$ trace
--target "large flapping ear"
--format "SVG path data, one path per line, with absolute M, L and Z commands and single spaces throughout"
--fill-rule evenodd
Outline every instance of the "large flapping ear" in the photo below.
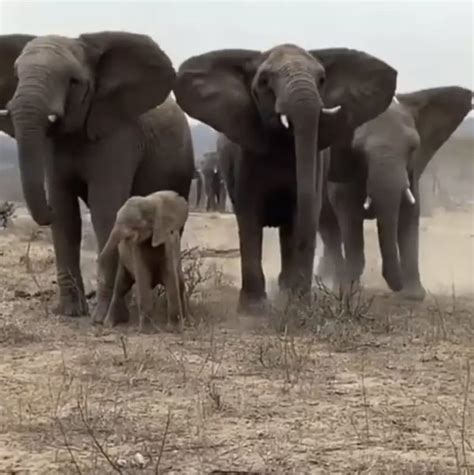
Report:
M 78 38 L 84 45 L 90 61 L 96 67 L 95 90 L 87 122 L 87 133 L 90 138 L 101 137 L 108 134 L 130 120 L 159 105 L 166 99 L 172 89 L 175 78 L 175 72 L 170 59 L 149 36 L 123 32 L 102 32 L 82 35 Z
M 10 117 L 6 116 L 4 112 L 8 103 L 13 96 L 17 86 L 17 79 L 14 72 L 14 64 L 17 58 L 21 53 L 26 44 L 34 38 L 35 36 L 19 34 L 13 34 L 9 35 L 1 35 L 0 38 L 0 130 L 14 138 L 14 130 Z
M 381 60 L 364 52 L 345 48 L 313 50 L 309 52 L 324 66 L 326 73 L 326 79 L 325 84 L 321 92 L 325 107 L 342 106 L 341 112 L 332 116 L 325 115 L 321 117 L 319 144 L 320 149 L 328 146 L 340 139 L 344 140 L 349 135 L 360 125 L 374 118 L 383 112 L 390 104 L 396 89 L 397 71 Z
M 177 101 L 181 108 L 190 116 L 209 125 L 216 130 L 223 133 L 232 141 L 248 149 L 255 151 L 265 150 L 264 132 L 261 120 L 250 90 L 252 79 L 256 71 L 256 63 L 261 53 L 257 51 L 237 49 L 225 49 L 211 52 L 190 58 L 183 63 L 178 70 L 176 84 L 174 90 Z
M 460 124 L 471 109 L 472 91 L 461 87 L 451 86 L 421 90 L 416 92 L 396 95 L 398 101 L 409 110 L 414 119 L 420 139 L 420 145 L 415 160 L 417 173 L 420 176 L 433 156 L 452 134 Z
M 188 205 L 186 200 L 173 191 L 163 191 L 154 193 L 151 197 L 155 205 L 152 240 L 152 246 L 155 247 L 165 243 L 171 232 L 178 232 L 183 228 L 188 216 Z

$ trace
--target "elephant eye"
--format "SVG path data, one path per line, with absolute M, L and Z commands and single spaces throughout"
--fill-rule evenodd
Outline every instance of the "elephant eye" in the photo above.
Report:
M 80 80 L 74 77 L 71 77 L 70 79 L 70 83 L 71 85 L 75 85 L 79 84 L 80 81 L 78 81 Z
M 320 76 L 318 79 L 318 87 L 323 87 L 326 81 L 326 77 L 324 76 Z

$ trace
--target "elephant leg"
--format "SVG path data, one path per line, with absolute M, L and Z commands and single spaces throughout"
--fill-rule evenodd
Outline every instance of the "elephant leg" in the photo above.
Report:
M 398 237 L 398 242 L 402 272 L 403 286 L 402 294 L 405 298 L 413 300 L 423 300 L 426 294 L 421 282 L 419 270 L 419 221 L 420 213 L 419 194 L 416 192 L 416 203 L 412 205 L 405 200 L 402 201 L 399 218 Z
M 344 247 L 345 263 L 346 263 L 345 272 L 345 280 L 350 283 L 359 282 L 365 266 L 364 242 L 363 225 L 363 219 L 358 219 L 357 215 L 355 217 L 345 216 L 340 223 L 341 234 Z
M 242 285 L 240 293 L 238 309 L 239 312 L 250 312 L 259 311 L 263 302 L 266 298 L 265 283 L 265 279 L 262 267 L 262 250 L 263 230 L 261 226 L 257 221 L 256 217 L 248 213 L 237 215 L 239 234 L 241 261 L 242 281 Z
M 125 299 L 126 295 L 132 287 L 134 280 L 132 276 L 125 268 L 121 262 L 119 262 L 116 275 L 112 299 L 105 319 L 105 323 L 111 326 L 114 326 L 120 323 L 125 323 L 129 321 L 129 311 Z
M 118 187 L 117 184 L 103 184 L 100 186 L 91 186 L 89 190 L 89 199 L 92 223 L 97 240 L 99 253 L 101 252 L 109 236 L 114 224 L 117 212 L 130 194 L 131 182 L 129 187 Z M 107 260 L 97 272 L 97 305 L 93 317 L 93 323 L 102 323 L 107 314 L 112 297 L 118 263 L 118 251 L 112 252 Z M 116 190 L 116 193 L 111 193 L 111 190 Z
M 135 272 L 136 291 L 139 320 L 139 331 L 143 332 L 145 328 L 153 323 L 153 280 L 152 269 L 148 266 L 145 258 L 142 253 L 142 249 L 138 244 L 133 247 L 133 257 Z M 168 293 L 168 288 L 166 288 L 166 292 Z
M 288 224 L 279 227 L 280 252 L 281 256 L 281 271 L 278 278 L 278 282 L 280 290 L 289 290 L 291 286 L 291 282 L 293 243 L 293 233 L 294 229 L 292 224 Z
M 317 275 L 324 280 L 328 279 L 332 282 L 334 286 L 339 286 L 343 281 L 345 273 L 345 260 L 342 251 L 342 237 L 337 218 L 330 204 L 325 200 L 323 203 L 320 219 L 319 231 L 324 247 L 323 255 L 318 265 Z
M 88 315 L 88 309 L 80 267 L 81 219 L 78 198 L 69 188 L 68 184 L 57 182 L 49 186 L 50 199 L 55 215 L 52 225 L 52 234 L 56 260 L 57 276 L 57 281 L 59 289 L 59 301 L 55 311 L 59 314 L 69 316 Z

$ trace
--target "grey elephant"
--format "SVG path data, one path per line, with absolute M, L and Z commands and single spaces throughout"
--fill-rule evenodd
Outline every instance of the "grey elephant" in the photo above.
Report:
M 217 152 L 206 152 L 199 162 L 199 170 L 202 176 L 203 180 L 206 203 L 206 211 L 225 211 L 225 204 L 227 195 L 224 181 L 221 170 Z
M 225 181 L 237 219 L 239 231 L 242 277 L 239 310 L 259 309 L 266 296 L 264 276 L 261 263 L 263 226 L 279 227 L 281 254 L 280 286 L 299 294 L 309 295 L 312 281 L 316 234 L 321 206 L 323 177 L 321 160 L 318 152 L 350 136 L 356 127 L 377 116 L 387 108 L 395 91 L 397 72 L 383 61 L 363 52 L 345 48 L 313 50 L 309 51 L 295 45 L 283 44 L 266 51 L 233 49 L 215 51 L 190 58 L 180 66 L 174 91 L 178 102 L 185 112 L 196 119 L 209 125 L 223 134 L 220 138 Z
M 0 126 L 17 140 L 23 193 L 32 218 L 40 225 L 51 225 L 55 252 L 59 293 L 58 312 L 65 315 L 80 315 L 88 313 L 80 267 L 81 218 L 78 198 L 89 206 L 99 249 L 103 248 L 112 228 L 117 211 L 130 195 L 145 195 L 161 189 L 172 189 L 187 198 L 193 171 L 193 154 L 190 131 L 185 115 L 169 96 L 176 74 L 169 58 L 149 36 L 123 32 L 98 32 L 77 37 L 10 35 L 0 36 L 0 109 L 3 108 Z M 98 302 L 95 321 L 103 320 L 110 302 L 112 289 L 104 287 L 99 281 L 97 292 Z M 111 277 L 107 280 L 113 282 L 117 263 L 116 257 L 107 270 Z
M 320 231 L 324 244 L 325 254 L 319 273 L 329 275 L 338 283 L 359 281 L 365 265 L 363 228 L 364 219 L 376 219 L 382 262 L 382 275 L 392 291 L 401 291 L 402 295 L 410 299 L 422 300 L 426 294 L 420 279 L 419 258 L 420 178 L 426 167 L 437 151 L 461 123 L 471 108 L 471 90 L 453 86 L 427 89 L 395 96 L 389 108 L 377 117 L 357 129 L 349 146 L 333 150 L 327 185 L 327 200 L 322 214 Z
M 188 216 L 188 205 L 185 199 L 172 190 L 162 190 L 143 197 L 135 196 L 128 199 L 118 211 L 116 220 L 107 242 L 99 256 L 99 270 L 118 249 L 120 258 L 111 302 L 105 321 L 112 326 L 129 320 L 129 312 L 124 298 L 134 283 L 136 283 L 139 317 L 139 328 L 142 332 L 146 324 L 153 321 L 153 289 L 159 284 L 164 284 L 166 293 L 168 325 L 178 323 L 182 326 L 187 316 L 187 303 L 184 279 L 181 267 L 181 256 L 180 236 Z

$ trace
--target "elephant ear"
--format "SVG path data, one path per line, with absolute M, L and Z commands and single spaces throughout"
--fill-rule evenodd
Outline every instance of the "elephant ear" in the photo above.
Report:
M 95 90 L 87 121 L 87 132 L 89 137 L 93 139 L 105 136 L 131 120 L 162 103 L 171 92 L 175 78 L 175 72 L 170 59 L 149 36 L 123 32 L 102 32 L 82 35 L 78 38 L 85 46 L 86 51 L 91 63 L 95 65 Z
M 14 64 L 17 58 L 21 53 L 25 45 L 35 37 L 35 36 L 19 34 L 13 34 L 9 35 L 0 35 L 0 110 L 4 110 L 15 92 L 17 85 L 17 80 L 14 71 Z M 14 138 L 14 132 L 13 125 L 9 117 L 1 115 L 0 118 L 0 130 L 6 133 Z
M 381 114 L 390 105 L 396 89 L 397 71 L 381 60 L 364 52 L 356 50 L 343 48 L 313 50 L 309 52 L 324 66 L 326 73 L 326 79 L 325 84 L 321 92 L 325 107 L 342 106 L 341 112 L 332 116 L 322 116 L 320 126 L 320 148 L 324 148 L 332 144 L 339 139 L 343 140 L 359 126 Z
M 258 111 L 251 96 L 250 89 L 251 81 L 256 71 L 257 63 L 261 53 L 257 51 L 237 49 L 225 49 L 211 52 L 190 58 L 181 65 L 178 71 L 174 92 L 178 103 L 185 112 L 192 117 L 211 126 L 216 130 L 225 134 L 229 139 L 245 148 L 256 151 L 262 150 L 265 146 L 262 136 L 263 128 Z
M 461 123 L 471 109 L 472 91 L 461 87 L 451 86 L 421 90 L 413 93 L 397 94 L 397 98 L 401 104 L 407 108 L 413 117 L 420 139 L 420 146 L 417 152 L 415 160 L 417 175 L 421 175 L 431 159 Z
M 155 207 L 153 221 L 152 246 L 156 247 L 165 243 L 172 233 L 181 231 L 187 219 L 188 213 L 188 206 L 186 200 L 174 192 L 168 191 L 157 192 L 157 196 L 152 197 Z

